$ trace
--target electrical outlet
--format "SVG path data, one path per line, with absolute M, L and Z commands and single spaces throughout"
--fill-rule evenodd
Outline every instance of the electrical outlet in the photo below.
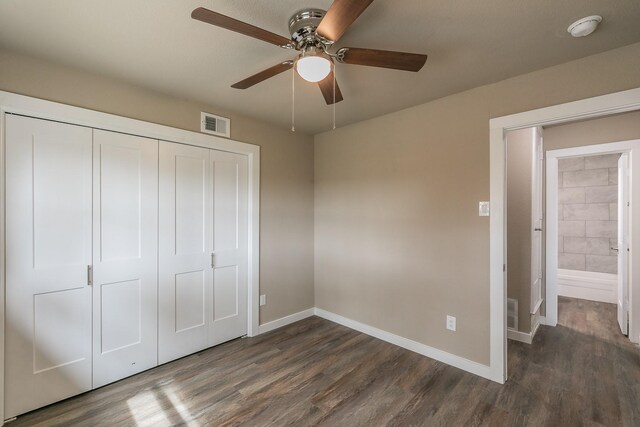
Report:
M 456 330 L 456 317 L 448 315 L 447 316 L 446 321 L 446 325 L 447 329 L 455 332 Z
M 262 306 L 266 305 L 266 295 L 262 294 L 264 295 L 260 295 L 260 306 Z

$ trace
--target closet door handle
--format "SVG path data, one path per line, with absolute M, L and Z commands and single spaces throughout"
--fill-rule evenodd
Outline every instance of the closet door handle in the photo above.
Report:
M 211 268 L 215 268 L 215 257 L 214 253 L 211 253 Z
M 92 286 L 93 284 L 93 267 L 90 265 L 88 265 L 87 268 L 87 280 L 88 286 Z

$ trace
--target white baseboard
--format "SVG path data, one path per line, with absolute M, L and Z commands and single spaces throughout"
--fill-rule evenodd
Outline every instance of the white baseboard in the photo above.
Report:
M 304 319 L 310 317 L 314 315 L 314 308 L 309 308 L 311 309 L 304 310 L 266 323 L 259 326 L 259 332 L 260 334 L 268 332 L 290 324 Z
M 436 360 L 490 380 L 502 383 L 502 377 L 498 378 L 491 370 L 490 366 L 485 365 L 467 359 L 400 336 L 374 327 L 318 308 L 311 308 L 258 326 L 260 334 L 268 332 L 315 315 L 390 343 Z
M 563 296 L 607 303 L 617 303 L 617 275 L 612 274 L 560 269 L 558 269 L 557 294 Z
M 540 325 L 545 324 L 546 318 L 537 314 L 533 316 L 532 327 L 532 331 L 529 333 L 521 332 L 511 328 L 507 328 L 507 338 L 516 341 L 522 342 L 527 344 L 531 344 L 537 332 Z
M 315 308 L 315 315 L 328 320 L 382 340 L 436 360 L 490 380 L 502 383 L 502 378 L 497 378 L 495 373 L 492 372 L 490 366 L 484 365 L 467 359 L 394 334 L 374 327 L 327 311 L 319 308 Z
M 511 340 L 516 341 L 522 342 L 527 344 L 531 344 L 533 339 L 532 333 L 529 333 L 521 332 L 511 328 L 507 328 L 507 338 Z
M 542 300 L 537 306 L 535 313 L 532 316 L 532 327 L 531 338 L 533 342 L 533 338 L 534 339 L 540 325 L 545 323 L 543 322 L 546 321 L 546 318 L 540 315 L 540 309 L 542 304 Z

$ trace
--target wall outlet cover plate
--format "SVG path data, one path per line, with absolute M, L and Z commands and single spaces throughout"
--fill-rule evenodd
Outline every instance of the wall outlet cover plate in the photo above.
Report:
M 448 315 L 447 314 L 447 318 L 446 325 L 447 329 L 455 332 L 456 330 L 456 317 Z

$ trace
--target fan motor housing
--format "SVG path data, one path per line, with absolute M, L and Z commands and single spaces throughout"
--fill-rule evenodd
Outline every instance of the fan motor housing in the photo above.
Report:
M 316 30 L 327 11 L 320 9 L 303 9 L 292 16 L 289 21 L 289 31 L 293 40 L 296 44 L 298 49 L 311 45 L 317 45 L 320 40 L 316 37 Z

